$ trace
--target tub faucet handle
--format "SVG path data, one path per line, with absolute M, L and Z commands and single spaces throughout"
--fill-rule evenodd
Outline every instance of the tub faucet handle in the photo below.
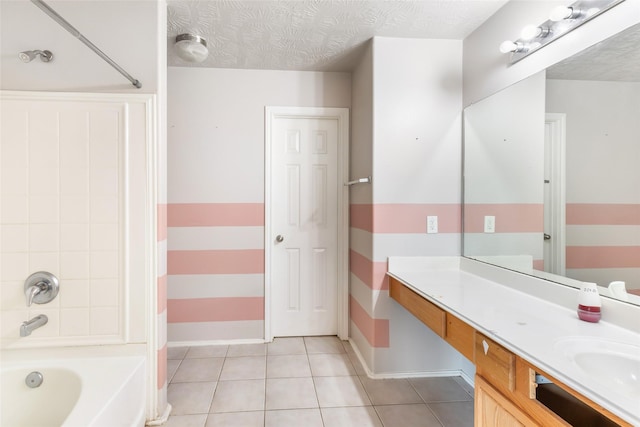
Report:
M 49 272 L 39 271 L 29 276 L 24 283 L 24 290 L 27 306 L 30 307 L 33 303 L 44 304 L 53 300 L 57 295 L 59 291 L 59 282 L 57 277 Z
M 37 284 L 29 286 L 25 291 L 26 302 L 28 307 L 30 307 L 31 306 L 36 295 L 46 290 L 46 284 L 43 282 L 38 282 Z

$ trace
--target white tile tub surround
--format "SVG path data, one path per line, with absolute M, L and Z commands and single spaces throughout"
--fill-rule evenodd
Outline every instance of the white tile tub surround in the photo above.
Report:
M 40 425 L 46 420 L 51 420 L 58 414 L 63 421 L 60 427 L 105 427 L 120 426 L 143 427 L 145 422 L 145 389 L 146 367 L 144 345 L 119 346 L 26 350 L 3 350 L 1 354 L 2 362 L 2 412 L 1 425 Z M 24 381 L 26 375 L 33 371 L 41 372 L 44 378 L 43 385 L 34 389 L 25 388 Z M 76 399 L 63 399 L 59 398 L 79 393 Z M 31 405 L 37 405 L 37 411 L 26 410 Z M 66 403 L 67 408 L 57 407 Z
M 147 290 L 155 280 L 149 267 L 153 252 L 150 236 L 155 234 L 155 225 L 147 216 L 155 202 L 151 199 L 153 180 L 152 154 L 153 136 L 149 121 L 156 103 L 153 95 L 74 94 L 1 91 L 0 161 L 1 171 L 0 255 L 1 328 L 2 348 L 137 342 L 145 342 L 146 300 Z M 42 270 L 51 272 L 60 279 L 60 292 L 52 302 L 27 308 L 23 290 L 24 280 L 32 273 Z M 27 337 L 19 337 L 19 324 L 39 314 L 46 314 L 50 321 Z

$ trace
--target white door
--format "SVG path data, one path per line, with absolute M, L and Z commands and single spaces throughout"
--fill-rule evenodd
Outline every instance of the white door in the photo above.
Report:
M 565 272 L 565 142 L 565 114 L 559 114 L 547 113 L 545 121 L 545 129 L 544 154 L 545 158 L 544 167 L 544 240 L 543 246 L 544 262 L 544 271 L 564 276 Z
M 337 117 L 297 116 L 277 116 L 270 121 L 270 199 L 267 206 L 270 211 L 270 223 L 266 228 L 268 233 L 266 241 L 270 253 L 267 284 L 270 288 L 271 336 L 337 335 L 338 331 L 340 265 L 340 228 L 342 185 L 339 164 L 339 153 L 340 123 Z

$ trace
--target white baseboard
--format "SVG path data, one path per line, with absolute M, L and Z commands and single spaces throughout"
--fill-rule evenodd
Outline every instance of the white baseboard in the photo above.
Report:
M 193 347 L 215 345 L 225 345 L 248 344 L 263 344 L 267 342 L 263 339 L 238 339 L 236 340 L 220 340 L 198 341 L 179 341 L 167 342 L 167 347 Z
M 145 425 L 148 426 L 157 426 L 165 424 L 168 420 L 169 417 L 172 410 L 172 408 L 171 404 L 167 403 L 164 413 L 159 417 L 153 420 L 147 421 Z

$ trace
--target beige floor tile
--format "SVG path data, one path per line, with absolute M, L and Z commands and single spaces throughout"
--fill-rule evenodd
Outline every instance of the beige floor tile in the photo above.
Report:
M 452 379 L 466 391 L 471 397 L 473 400 L 474 393 L 474 389 L 472 385 L 466 381 L 460 376 L 452 377 Z
M 264 411 L 250 411 L 246 412 L 242 412 L 220 413 L 210 414 L 206 423 L 206 427 L 264 427 Z
M 345 349 L 342 343 L 342 341 L 335 336 L 320 336 L 318 337 L 304 337 L 304 340 L 307 351 L 308 354 L 325 353 L 346 353 Z
M 313 377 L 314 376 L 352 376 L 357 374 L 347 354 L 310 354 L 308 357 Z
M 194 383 L 173 383 L 168 385 L 167 394 L 168 401 L 172 406 L 172 415 L 200 414 L 204 414 L 208 413 L 217 383 L 215 382 L 196 382 Z
M 224 362 L 220 376 L 220 381 L 247 379 L 264 379 L 266 376 L 266 356 L 252 356 L 250 357 L 227 357 Z
M 412 404 L 410 405 L 390 405 L 376 406 L 375 408 L 383 423 L 384 427 L 442 427 L 442 425 L 435 416 L 429 409 L 426 404 Z
M 167 359 L 171 360 L 172 359 L 183 359 L 188 351 L 190 347 L 168 347 L 167 350 Z
M 382 424 L 373 406 L 364 406 L 362 407 L 325 408 L 321 409 L 324 423 L 324 427 L 382 427 Z
M 445 427 L 473 427 L 474 423 L 474 405 L 473 401 L 468 401 L 464 402 L 452 402 L 432 403 L 428 404 L 431 410 Z
M 205 423 L 207 419 L 207 414 L 200 414 L 196 415 L 182 415 L 170 416 L 167 422 L 162 427 L 205 427 Z
M 184 359 L 181 363 L 172 379 L 172 383 L 185 382 L 218 381 L 225 358 L 203 358 L 201 359 Z
M 182 361 L 183 360 L 175 359 L 169 359 L 171 360 L 167 360 L 167 381 L 170 383 L 178 368 Z
M 265 404 L 265 380 L 238 380 L 234 381 L 223 381 L 219 382 L 212 403 L 210 413 L 253 411 L 264 410 Z
M 267 379 L 266 386 L 266 410 L 286 409 L 318 408 L 318 402 L 314 388 L 313 379 L 309 377 L 307 378 L 283 378 Z
M 472 397 L 455 381 L 450 377 L 432 377 L 430 378 L 413 378 L 409 380 L 413 386 L 420 395 L 424 401 L 428 403 L 433 402 L 472 401 Z
M 283 355 L 281 356 L 267 356 L 267 378 L 281 378 L 304 377 L 311 377 L 311 371 L 308 356 L 304 355 Z
M 185 357 L 186 358 L 201 358 L 220 357 L 224 357 L 227 355 L 228 345 L 210 345 L 206 346 L 196 346 L 190 347 Z
M 267 349 L 267 344 L 239 344 L 230 346 L 226 357 L 258 356 L 265 356 Z
M 315 408 L 313 409 L 297 409 L 281 410 L 265 411 L 265 427 L 323 427 L 323 421 L 319 409 Z
M 306 354 L 306 350 L 303 338 L 301 337 L 283 337 L 279 338 L 275 338 L 273 342 L 267 344 L 267 355 L 283 355 Z
M 407 379 L 371 379 L 367 377 L 359 377 L 369 397 L 374 405 L 404 404 L 423 403 L 422 399 L 414 389 Z
M 369 406 L 371 403 L 358 377 L 354 376 L 344 376 L 340 377 L 315 377 L 314 381 L 320 407 L 334 407 L 357 406 Z

